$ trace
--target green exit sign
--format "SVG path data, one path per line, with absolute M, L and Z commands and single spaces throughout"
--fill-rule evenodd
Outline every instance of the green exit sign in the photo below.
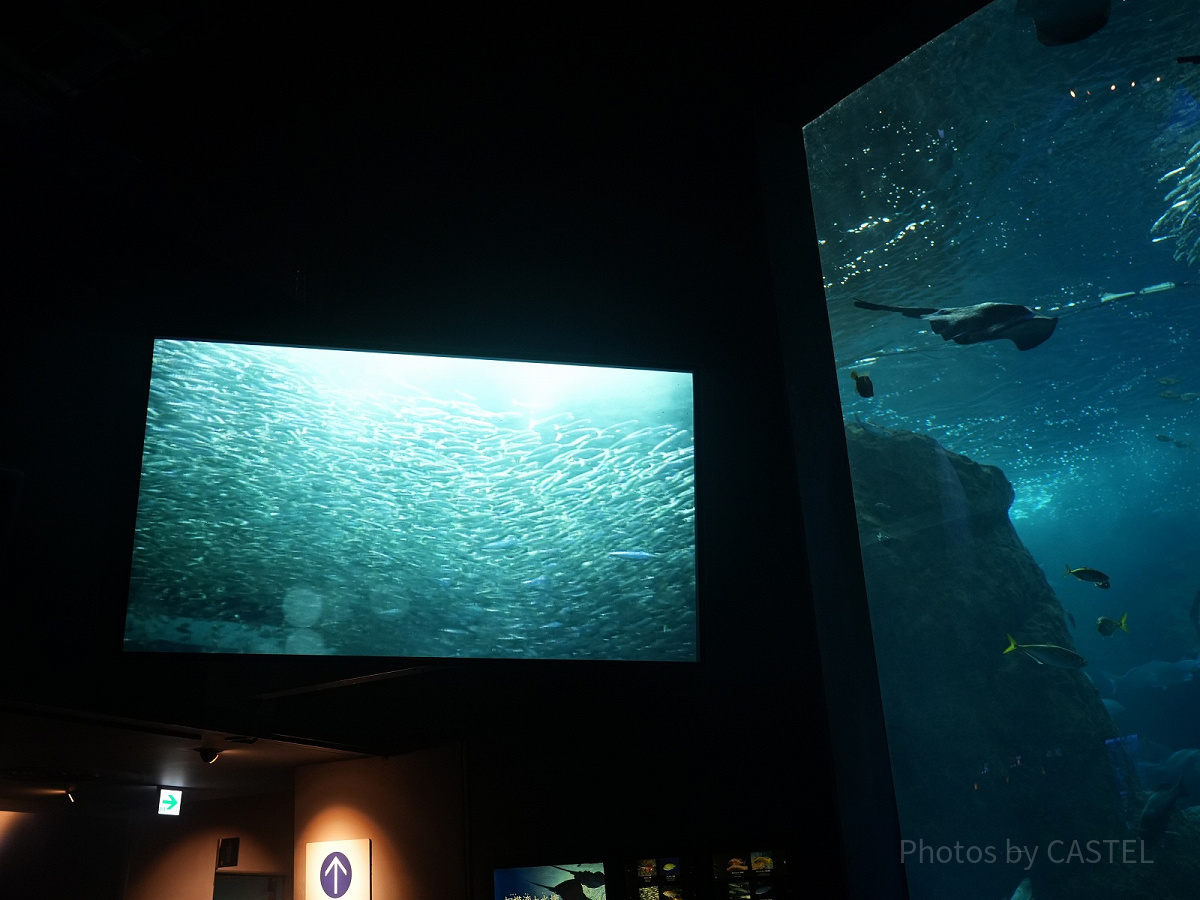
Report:
M 174 789 L 161 788 L 159 797 L 158 810 L 158 815 L 179 815 L 182 796 L 182 790 Z

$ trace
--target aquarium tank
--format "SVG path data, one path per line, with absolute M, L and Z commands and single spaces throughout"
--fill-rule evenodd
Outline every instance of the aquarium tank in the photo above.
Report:
M 692 375 L 687 372 L 412 355 L 354 350 L 162 339 L 154 341 L 124 640 L 128 651 L 497 659 L 620 660 L 690 662 L 698 659 Z
M 1195 4 L 1178 0 L 1004 0 L 992 3 L 890 69 L 804 127 L 804 143 L 902 841 L 896 850 L 913 898 L 1194 898 L 1200 855 L 1200 357 L 1200 20 Z

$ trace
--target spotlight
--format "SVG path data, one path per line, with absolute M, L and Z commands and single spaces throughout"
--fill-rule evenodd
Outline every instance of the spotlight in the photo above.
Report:
M 73 791 L 67 790 L 65 793 L 70 802 L 73 803 L 76 801 L 73 795 Z
M 195 748 L 202 760 L 207 763 L 211 764 L 216 761 L 220 753 L 218 749 L 207 747 Z

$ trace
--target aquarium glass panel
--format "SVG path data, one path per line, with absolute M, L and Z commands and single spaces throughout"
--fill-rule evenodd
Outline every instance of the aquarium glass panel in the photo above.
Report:
M 903 843 L 899 849 L 913 897 L 1194 897 L 1200 842 L 1200 409 L 1200 22 L 1195 3 L 1176 0 L 1007 0 L 991 4 L 884 73 L 805 127 L 805 147 Z
M 273 654 L 693 661 L 697 655 L 692 376 L 680 372 L 159 339 L 154 346 L 125 638 L 128 650 Z

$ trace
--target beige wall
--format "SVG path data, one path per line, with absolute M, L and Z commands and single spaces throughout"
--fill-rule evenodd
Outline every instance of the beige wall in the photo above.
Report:
M 292 862 L 293 798 L 290 792 L 198 802 L 185 792 L 180 817 L 154 817 L 136 825 L 131 842 L 127 887 L 123 900 L 212 900 L 213 879 L 219 840 L 230 837 L 240 837 L 238 866 L 221 870 L 232 872 L 277 873 L 285 876 L 284 900 L 290 897 Z
M 212 883 L 219 839 L 239 836 L 239 866 L 221 871 L 284 874 L 285 884 L 282 900 L 305 900 L 305 847 L 308 842 L 369 838 L 372 842 L 372 900 L 464 900 L 466 893 L 465 820 L 461 748 L 455 745 L 388 758 L 372 758 L 302 767 L 296 771 L 294 792 L 198 803 L 185 794 L 183 815 L 142 820 L 132 828 L 125 900 L 212 900 Z
M 464 900 L 466 895 L 465 820 L 461 747 L 453 745 L 387 758 L 374 758 L 303 767 L 296 772 L 294 872 L 295 900 L 320 900 L 306 897 L 305 872 L 306 844 L 313 842 L 369 838 L 372 842 L 372 900 Z

